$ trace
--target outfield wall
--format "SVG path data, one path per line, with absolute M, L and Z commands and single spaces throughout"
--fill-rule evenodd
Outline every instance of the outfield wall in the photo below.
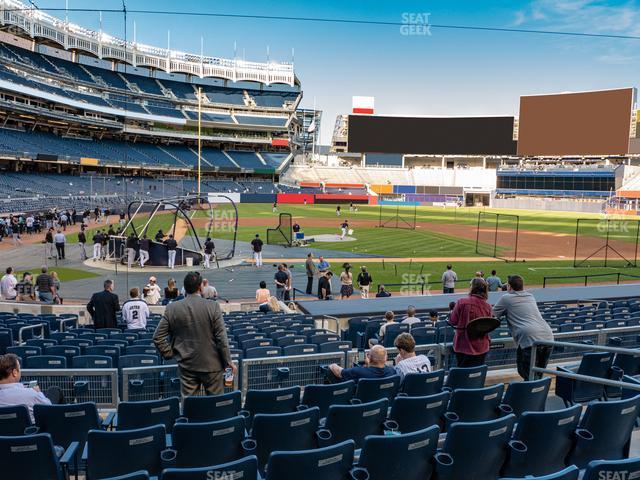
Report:
M 539 197 L 533 198 L 523 198 L 525 197 L 502 199 L 491 197 L 490 207 L 495 208 L 533 210 L 548 211 L 576 212 L 583 213 L 602 213 L 603 199 L 591 201 L 583 201 L 567 199 L 543 198 Z

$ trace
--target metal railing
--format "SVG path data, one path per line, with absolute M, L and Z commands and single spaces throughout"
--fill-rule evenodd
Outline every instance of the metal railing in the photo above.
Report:
M 622 277 L 626 277 L 634 279 L 640 281 L 640 275 L 636 275 L 619 272 L 613 272 L 609 273 L 593 274 L 578 275 L 556 276 L 543 276 L 543 283 L 542 287 L 546 289 L 547 280 L 562 280 L 583 279 L 584 286 L 588 286 L 588 281 L 592 278 L 611 277 L 615 277 L 616 281 L 616 285 L 619 285 Z
M 32 331 L 30 338 L 45 338 L 45 334 L 49 326 L 49 323 L 39 323 L 25 326 L 20 328 L 18 332 L 18 342 L 21 346 L 24 343 L 23 338 L 23 334 L 28 331 Z M 38 328 L 42 331 L 37 335 L 34 333 Z

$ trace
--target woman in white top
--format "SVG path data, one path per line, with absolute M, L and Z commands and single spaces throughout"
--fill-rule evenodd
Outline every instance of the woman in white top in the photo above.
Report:
M 348 262 L 343 265 L 344 271 L 340 274 L 341 290 L 341 299 L 349 298 L 353 293 L 353 277 L 351 271 L 350 273 L 351 266 Z

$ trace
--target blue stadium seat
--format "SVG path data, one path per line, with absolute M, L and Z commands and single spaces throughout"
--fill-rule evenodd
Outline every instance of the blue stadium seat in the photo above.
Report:
M 318 346 L 314 344 L 298 344 L 294 345 L 284 346 L 282 350 L 284 356 L 304 355 L 308 355 L 318 353 Z
M 183 414 L 191 423 L 219 421 L 237 416 L 241 408 L 241 391 L 234 391 L 223 395 L 211 396 L 190 396 L 183 399 Z
M 24 365 L 27 358 L 33 356 L 38 356 L 42 355 L 42 348 L 37 346 L 29 346 L 23 345 L 25 346 L 11 346 L 6 349 L 6 353 L 11 353 L 17 355 L 22 361 L 22 365 Z
M 67 368 L 66 358 L 62 356 L 36 355 L 38 356 L 31 356 L 26 358 L 24 368 L 29 369 L 63 369 Z
M 241 342 L 240 346 L 245 350 L 254 348 L 259 347 L 266 347 L 275 345 L 273 339 L 269 338 L 255 338 L 253 339 L 245 340 Z
M 86 452 L 87 478 L 93 479 L 106 478 L 125 474 L 141 470 L 147 471 L 151 475 L 158 475 L 162 468 L 161 454 L 166 449 L 166 435 L 164 426 L 156 425 L 151 427 L 133 430 L 111 431 L 91 430 L 88 435 Z
M 33 410 L 36 424 L 40 433 L 47 433 L 51 435 L 54 444 L 66 448 L 73 442 L 78 442 L 80 452 L 82 451 L 86 442 L 88 432 L 93 429 L 100 429 L 102 424 L 95 403 L 80 403 L 76 404 L 54 405 L 34 405 Z
M 437 449 L 439 434 L 439 429 L 436 425 L 429 428 L 399 435 L 385 436 L 370 435 L 366 438 L 356 467 L 366 470 L 369 480 L 375 480 L 400 479 L 405 480 L 422 480 L 431 478 L 433 468 L 431 460 Z
M 113 363 L 112 358 L 107 356 L 89 355 L 80 355 L 72 358 L 71 364 L 71 368 L 90 369 L 96 369 L 113 368 Z
M 395 421 L 398 425 L 398 430 L 403 433 L 406 433 L 430 427 L 434 425 L 443 426 L 443 419 L 449 402 L 450 392 L 441 392 L 433 395 L 426 396 L 412 397 L 399 396 L 392 402 L 389 419 Z
M 532 381 L 522 381 L 510 383 L 503 398 L 502 403 L 511 407 L 513 413 L 518 417 L 525 412 L 544 411 L 549 390 L 551 383 L 551 377 L 546 377 L 541 379 Z
M 602 402 L 598 401 L 589 403 L 576 431 L 578 437 L 573 450 L 566 461 L 570 464 L 574 464 L 583 469 L 591 460 L 617 460 L 629 457 L 629 447 L 631 436 L 640 410 L 640 394 L 638 396 L 622 400 Z
M 326 417 L 328 410 L 331 405 L 348 405 L 355 392 L 355 382 L 349 381 L 326 385 L 308 385 L 305 387 L 301 404 L 310 407 L 318 407 L 320 412 L 320 418 Z
M 394 342 L 398 335 L 402 333 L 408 333 L 410 330 L 410 325 L 401 323 L 393 323 L 385 327 L 385 333 L 382 344 L 385 348 L 389 348 L 394 347 Z
M 55 341 L 59 343 L 65 340 L 78 338 L 78 334 L 70 332 L 54 332 L 50 334 L 50 339 Z
M 159 356 L 158 350 L 153 345 L 147 346 L 135 345 L 131 345 L 127 347 L 127 355 L 150 355 Z
M 61 341 L 59 345 L 74 346 L 82 348 L 85 348 L 93 345 L 93 341 L 86 339 L 75 338 L 73 339 L 66 339 Z
M 267 462 L 270 454 L 275 451 L 283 451 L 306 450 L 316 448 L 317 444 L 315 435 L 319 424 L 319 410 L 316 406 L 299 412 L 279 414 L 259 414 L 254 417 L 252 426 L 251 437 L 255 442 L 255 452 L 250 452 L 258 457 L 259 469 L 263 469 Z
M 56 345 L 45 348 L 44 353 L 45 355 L 54 356 L 61 356 L 66 358 L 67 365 L 71 365 L 73 357 L 81 355 L 81 348 L 76 346 L 66 345 Z
M 405 376 L 401 386 L 401 392 L 409 396 L 423 396 L 432 395 L 441 392 L 444 383 L 445 371 L 443 369 L 430 372 L 426 372 L 412 373 Z
M 581 405 L 575 405 L 566 409 L 546 412 L 524 412 L 518 421 L 510 445 L 510 455 L 503 468 L 502 475 L 512 477 L 522 477 L 526 475 L 547 475 L 565 468 L 565 459 L 572 448 L 575 437 L 575 430 L 580 419 Z
M 26 340 L 25 345 L 28 346 L 37 346 L 43 349 L 43 350 L 49 347 L 57 345 L 58 343 L 56 340 L 52 339 L 43 339 L 40 338 L 36 339 L 30 339 Z
M 278 338 L 275 342 L 276 345 L 283 348 L 288 346 L 302 344 L 307 344 L 307 337 L 304 335 L 293 335 L 291 336 L 287 336 Z
M 107 480 L 148 480 L 150 479 L 149 475 L 146 471 L 142 470 L 142 471 L 133 472 L 128 474 L 116 476 L 117 477 L 111 477 L 108 479 L 104 479 Z
M 367 403 L 382 399 L 386 399 L 391 402 L 397 394 L 400 387 L 400 375 L 394 375 L 389 377 L 377 378 L 362 378 L 357 383 L 355 397 L 353 397 L 363 403 Z
M 530 476 L 514 478 L 512 477 L 507 478 L 505 477 L 500 478 L 499 480 L 578 480 L 580 471 L 576 466 L 572 465 L 552 474 L 540 476 Z M 596 480 L 596 477 L 595 477 L 590 480 Z
M 485 364 L 481 366 L 465 368 L 458 367 L 454 367 L 450 369 L 444 384 L 444 388 L 452 390 L 460 388 L 472 389 L 473 388 L 482 388 L 484 385 L 488 368 Z
M 556 379 L 556 395 L 563 399 L 566 406 L 576 403 L 586 402 L 599 399 L 604 396 L 604 386 L 596 383 L 578 381 L 564 377 L 558 376 Z M 602 352 L 600 353 L 585 353 L 579 365 L 573 368 L 567 367 L 557 367 L 559 371 L 579 374 L 593 377 L 604 378 L 609 378 L 612 369 L 613 353 Z
M 187 469 L 182 469 L 168 468 L 163 471 L 160 480 L 209 480 L 217 478 L 222 479 L 226 478 L 248 480 L 259 480 L 257 458 L 254 456 L 248 456 L 239 460 L 220 465 L 216 465 L 199 468 Z
M 440 452 L 435 455 L 437 478 L 441 480 L 476 479 L 490 479 L 497 478 L 506 456 L 506 448 L 510 439 L 516 417 L 512 414 L 495 420 L 484 422 L 456 422 L 450 428 Z
M 245 422 L 243 416 L 236 416 L 221 421 L 198 423 L 179 423 L 174 426 L 172 438 L 172 447 L 177 453 L 175 459 L 169 466 L 179 468 L 192 468 L 203 467 L 213 464 L 219 464 L 237 460 L 245 455 L 243 444 L 245 433 Z
M 112 362 L 113 368 L 118 368 L 119 364 L 118 362 L 120 355 L 120 347 L 115 346 L 103 345 L 96 345 L 85 348 L 85 355 L 98 356 L 107 356 L 111 358 Z
M 595 460 L 589 463 L 581 480 L 621 479 L 621 480 L 637 478 L 640 468 L 640 457 L 620 460 Z
M 0 407 L 0 436 L 17 436 L 32 433 L 31 430 L 32 424 L 27 407 L 23 405 L 14 405 L 10 406 L 4 406 Z
M 326 342 L 319 345 L 319 353 L 332 353 L 349 351 L 352 347 L 352 343 L 349 341 L 334 341 L 332 342 Z
M 282 348 L 275 346 L 271 346 L 269 347 L 259 347 L 251 348 L 246 350 L 244 358 L 247 359 L 263 358 L 276 357 L 282 356 Z
M 414 338 L 416 345 L 427 345 L 436 343 L 437 336 L 436 329 L 432 327 L 416 327 L 411 329 L 411 333 Z
M 2 465 L 2 477 L 8 479 L 39 480 L 47 479 L 60 480 L 68 478 L 68 465 L 71 459 L 76 453 L 78 445 L 73 443 L 60 458 L 56 455 L 50 434 L 36 434 L 34 435 L 0 437 L 0 465 Z
M 13 346 L 13 337 L 11 329 L 0 329 L 0 355 L 7 353 L 7 348 Z
M 448 410 L 445 415 L 448 424 L 455 422 L 478 422 L 491 420 L 495 419 L 504 414 L 511 413 L 510 409 L 506 409 L 501 405 L 504 388 L 504 384 L 500 383 L 489 387 L 474 389 L 457 389 L 452 392 L 449 403 Z
M 273 452 L 269 459 L 265 480 L 303 479 L 308 480 L 350 480 L 349 473 L 352 467 L 354 450 L 355 446 L 351 439 L 332 446 L 317 449 L 292 452 Z
M 300 402 L 300 387 L 296 386 L 288 388 L 264 390 L 248 390 L 246 394 L 245 402 L 243 410 L 248 413 L 249 418 L 253 418 L 256 414 L 262 413 L 266 414 L 285 413 L 295 412 Z
M 385 428 L 384 423 L 386 418 L 389 402 L 386 398 L 372 402 L 353 405 L 334 405 L 330 406 L 326 417 L 324 428 L 319 434 L 319 444 L 323 446 L 338 443 L 348 439 L 355 441 L 357 447 L 360 449 L 367 435 L 379 435 L 383 434 Z
M 118 403 L 117 416 L 117 426 L 118 430 L 125 430 L 138 429 L 159 424 L 163 425 L 167 433 L 171 433 L 173 427 L 180 415 L 180 406 L 178 397 L 170 397 L 172 398 L 148 401 L 127 401 Z

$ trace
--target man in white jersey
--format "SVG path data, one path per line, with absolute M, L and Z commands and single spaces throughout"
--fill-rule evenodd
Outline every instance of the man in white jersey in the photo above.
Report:
M 403 381 L 406 374 L 417 373 L 426 373 L 432 371 L 431 363 L 426 355 L 416 355 L 415 348 L 416 344 L 413 336 L 409 333 L 402 333 L 394 340 L 394 345 L 398 350 L 399 354 L 396 358 L 395 370 Z
M 125 321 L 127 325 L 127 329 L 142 329 L 146 328 L 147 320 L 150 315 L 149 307 L 145 301 L 139 298 L 139 289 L 135 287 L 130 290 L 130 299 L 125 302 L 122 306 L 122 317 Z

